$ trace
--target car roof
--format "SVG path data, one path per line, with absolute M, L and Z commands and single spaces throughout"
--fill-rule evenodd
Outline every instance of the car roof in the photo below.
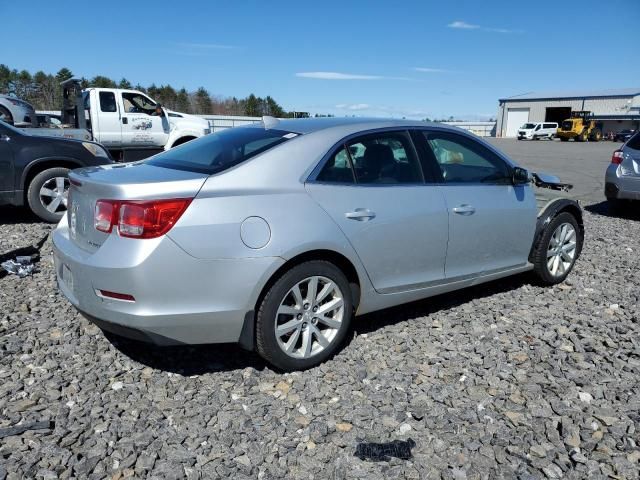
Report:
M 318 118 L 290 119 L 279 120 L 276 124 L 270 125 L 270 128 L 302 134 L 306 134 L 328 129 L 343 129 L 345 134 L 366 130 L 381 128 L 408 128 L 415 127 L 436 126 L 440 128 L 448 126 L 438 123 L 398 119 L 339 117 L 320 117 Z

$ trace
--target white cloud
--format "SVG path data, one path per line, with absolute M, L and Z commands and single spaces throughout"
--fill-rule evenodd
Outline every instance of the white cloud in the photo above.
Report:
M 355 74 L 338 72 L 313 71 L 315 72 L 299 72 L 294 75 L 301 78 L 308 78 L 326 80 L 411 80 L 411 78 L 374 75 Z
M 465 29 L 478 29 L 481 27 L 478 25 L 470 24 L 466 22 L 462 21 L 454 21 L 446 26 L 450 27 L 448 28 Z
M 370 75 L 352 74 L 336 72 L 326 72 L 318 71 L 316 72 L 300 72 L 296 73 L 296 77 L 307 78 L 319 79 L 328 80 L 378 80 L 384 78 L 376 75 Z
M 449 70 L 437 68 L 420 67 L 416 67 L 412 69 L 417 72 L 430 73 L 451 73 L 451 71 Z
M 178 46 L 189 49 L 200 50 L 228 50 L 237 48 L 236 46 L 223 44 L 209 43 L 196 43 L 183 42 L 175 44 Z
M 523 33 L 523 30 L 515 29 L 498 28 L 490 27 L 486 27 L 474 24 L 471 24 L 460 20 L 456 20 L 447 25 L 447 27 L 456 29 L 479 30 L 490 32 L 507 34 L 516 33 Z
M 339 104 L 334 107 L 340 109 L 345 110 L 349 110 L 353 111 L 366 110 L 371 108 L 372 107 L 368 104 L 364 103 L 360 103 L 356 104 Z

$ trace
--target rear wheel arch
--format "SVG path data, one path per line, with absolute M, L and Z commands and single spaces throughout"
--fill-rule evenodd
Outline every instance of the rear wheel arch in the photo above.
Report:
M 326 261 L 338 267 L 345 275 L 350 283 L 354 307 L 358 306 L 360 298 L 360 291 L 361 283 L 356 269 L 352 262 L 345 256 L 333 250 L 319 249 L 308 251 L 295 256 L 285 262 L 269 279 L 262 289 L 257 301 L 256 305 L 260 304 L 266 293 L 277 280 L 287 271 L 299 264 L 314 260 Z
M 244 348 L 250 350 L 255 350 L 255 338 L 256 334 L 255 325 L 255 317 L 263 301 L 265 296 L 276 282 L 287 272 L 298 265 L 311 261 L 325 261 L 331 263 L 344 273 L 349 283 L 354 310 L 357 310 L 361 296 L 361 282 L 356 268 L 350 260 L 344 255 L 333 250 L 323 249 L 315 249 L 296 255 L 288 260 L 271 275 L 261 290 L 253 310 L 249 312 L 245 315 L 244 322 L 239 341 L 239 344 Z

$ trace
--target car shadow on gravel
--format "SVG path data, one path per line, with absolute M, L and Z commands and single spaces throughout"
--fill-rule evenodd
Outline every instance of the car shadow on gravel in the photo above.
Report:
M 400 322 L 428 316 L 441 311 L 456 307 L 473 300 L 485 298 L 497 294 L 515 290 L 525 285 L 534 285 L 532 276 L 530 272 L 526 272 L 490 282 L 435 296 L 357 317 L 353 323 L 354 334 L 366 334 Z
M 266 364 L 256 353 L 247 351 L 235 344 L 210 344 L 182 346 L 159 346 L 141 341 L 133 340 L 103 331 L 106 338 L 116 349 L 133 360 L 151 368 L 182 375 L 189 376 L 243 369 L 249 367 L 259 370 L 267 368 Z
M 2 206 L 0 209 L 0 225 L 21 224 L 29 224 L 42 223 L 42 220 L 33 214 L 29 209 L 9 206 Z
M 584 209 L 594 214 L 614 218 L 620 218 L 630 220 L 640 221 L 640 208 L 636 205 L 631 203 L 622 207 L 612 211 L 607 201 L 603 201 L 601 202 L 584 206 Z
M 212 344 L 185 346 L 159 346 L 123 337 L 104 331 L 105 338 L 119 351 L 133 360 L 151 368 L 187 376 L 199 375 L 243 369 L 249 367 L 259 370 L 271 369 L 256 353 L 247 351 L 235 344 Z M 343 348 L 349 348 L 349 344 L 354 335 L 372 332 L 403 321 L 426 316 L 460 305 L 475 299 L 488 297 L 494 294 L 508 292 L 530 284 L 532 278 L 530 274 L 524 273 L 476 286 L 387 309 L 358 317 L 353 321 L 351 331 Z

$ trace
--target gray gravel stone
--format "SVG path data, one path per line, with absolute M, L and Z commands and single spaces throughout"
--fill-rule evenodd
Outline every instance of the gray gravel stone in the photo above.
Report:
M 523 478 L 637 478 L 640 470 L 640 243 L 640 222 L 585 213 L 587 236 L 584 253 L 566 284 L 542 289 L 522 275 L 356 319 L 354 337 L 333 360 L 306 372 L 286 374 L 273 373 L 256 356 L 229 345 L 158 348 L 105 335 L 76 312 L 56 290 L 49 241 L 42 248 L 41 272 L 26 278 L 0 276 L 0 429 L 41 421 L 56 421 L 53 430 L 29 431 L 0 440 L 0 480 L 28 478 L 257 478 L 266 480 L 284 478 Z M 358 442 L 386 442 L 410 438 L 416 442 L 413 459 L 366 462 L 353 456 Z M 0 225 L 0 253 L 36 242 L 52 227 L 18 220 Z

